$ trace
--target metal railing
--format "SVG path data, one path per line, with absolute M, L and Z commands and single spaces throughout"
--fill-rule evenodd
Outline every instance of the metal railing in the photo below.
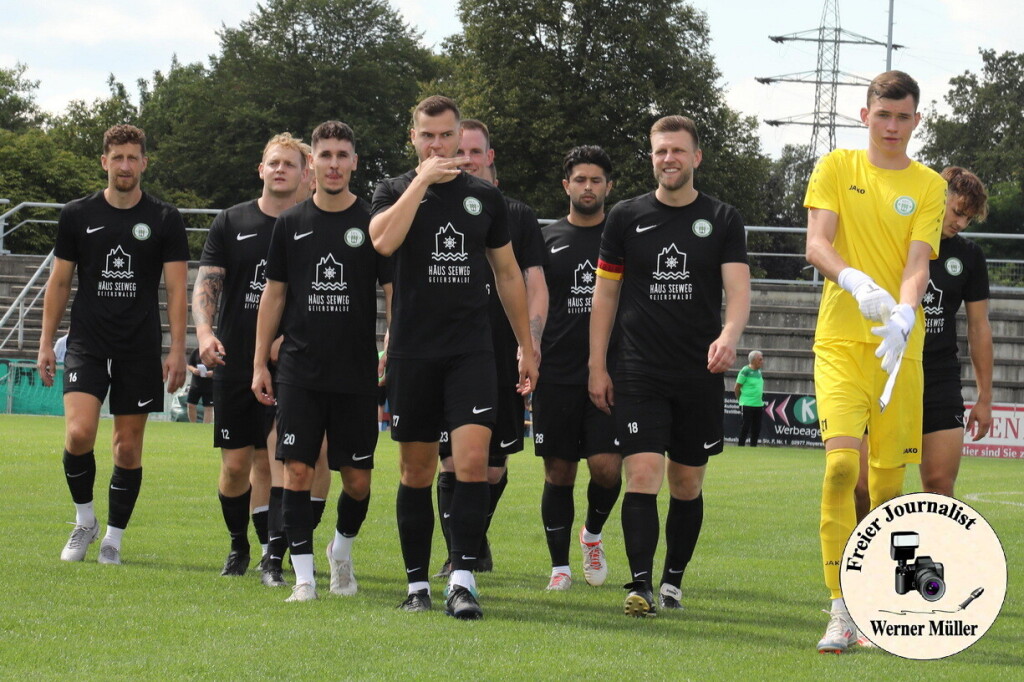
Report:
M 52 262 L 55 253 L 51 250 L 42 263 L 33 274 L 12 303 L 10 307 L 0 320 L 0 329 L 4 326 L 17 309 L 18 315 L 18 321 L 4 339 L 0 343 L 0 349 L 4 348 L 13 334 L 17 333 L 17 347 L 20 351 L 24 345 L 24 333 L 25 321 L 29 312 L 33 310 L 39 298 L 45 292 L 45 287 L 40 287 L 26 308 L 25 300 L 33 287 Z
M 52 262 L 53 256 L 52 250 L 36 271 L 0 320 L 1 329 L 16 312 L 19 317 L 14 327 L 0 343 L 1 350 L 14 334 L 18 334 L 18 349 L 22 348 L 24 339 L 24 326 L 26 317 L 33 310 L 43 291 L 43 287 L 28 301 L 29 292 Z M 817 269 L 805 264 L 804 253 L 786 252 L 751 251 L 747 254 L 752 260 L 752 264 L 759 267 L 760 259 L 781 258 L 795 260 L 796 264 L 789 269 L 795 272 L 808 273 L 807 277 L 784 278 L 754 277 L 751 281 L 768 284 L 808 284 L 820 287 L 824 281 Z M 13 227 L 5 231 L 9 218 L 21 210 L 33 208 L 60 209 L 65 204 L 36 202 L 21 202 L 0 215 L 0 257 L 8 252 L 4 250 L 4 238 L 27 224 L 56 224 L 57 221 L 32 218 L 23 220 Z M 1009 259 L 989 259 L 989 265 L 1001 268 L 1000 273 L 1005 279 L 1024 282 L 1024 261 Z M 806 234 L 805 227 L 745 226 L 748 241 L 751 234 L 765 233 L 776 234 Z M 971 232 L 968 236 L 975 240 L 1024 240 L 1024 234 Z M 218 215 L 222 209 L 194 208 L 178 208 L 182 214 L 205 215 Z M 1016 291 L 1021 287 L 995 284 L 990 287 L 993 291 Z M 186 227 L 187 232 L 208 232 L 208 227 Z M 554 223 L 556 219 L 539 219 L 542 226 Z M 9 199 L 0 199 L 0 205 L 10 203 Z

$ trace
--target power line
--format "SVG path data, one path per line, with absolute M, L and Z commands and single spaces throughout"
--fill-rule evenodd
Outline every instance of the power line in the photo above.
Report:
M 837 91 L 839 86 L 867 86 L 871 80 L 839 70 L 840 44 L 885 47 L 889 51 L 903 47 L 891 43 L 891 27 L 888 41 L 882 42 L 841 28 L 837 0 L 825 0 L 820 24 L 818 28 L 782 35 L 768 36 L 772 41 L 781 44 L 792 42 L 811 42 L 817 44 L 817 69 L 810 71 L 767 77 L 756 77 L 757 82 L 768 85 L 781 82 L 791 82 L 815 85 L 815 108 L 813 112 L 777 119 L 763 120 L 769 126 L 798 125 L 812 126 L 810 151 L 816 158 L 836 147 L 836 129 L 842 127 L 861 127 L 861 123 L 855 119 L 836 113 Z M 892 19 L 892 11 L 890 6 L 890 28 Z

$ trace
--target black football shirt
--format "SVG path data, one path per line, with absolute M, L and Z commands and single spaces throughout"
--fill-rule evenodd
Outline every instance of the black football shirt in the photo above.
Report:
M 542 343 L 542 373 L 545 383 L 572 385 L 588 385 L 589 324 L 599 251 L 604 223 L 589 227 L 575 226 L 564 218 L 543 228 L 546 256 L 545 274 L 549 295 L 548 316 Z
M 621 332 L 618 371 L 621 376 L 655 377 L 664 380 L 711 376 L 706 367 L 708 347 L 721 334 L 723 289 L 721 266 L 725 263 L 747 263 L 743 220 L 735 208 L 701 192 L 695 201 L 683 207 L 673 207 L 660 203 L 653 192 L 617 203 L 608 214 L 602 237 L 599 270 L 622 279 L 617 321 Z
M 510 241 L 507 206 L 503 196 L 493 185 L 462 172 L 454 180 L 429 186 L 404 241 L 394 254 L 394 290 L 389 355 L 400 358 L 439 358 L 493 349 L 488 311 L 489 265 L 485 249 L 502 247 Z M 380 182 L 375 190 L 372 206 L 373 216 L 387 210 L 399 199 L 416 175 L 414 170 L 403 175 Z
M 160 354 L 162 347 L 161 321 L 159 307 L 159 287 L 164 263 L 189 260 L 189 253 L 184 224 L 178 209 L 145 193 L 136 205 L 128 209 L 113 208 L 100 191 L 66 204 L 60 213 L 54 252 L 57 257 L 77 264 L 78 288 L 71 310 L 71 325 L 67 348 L 70 353 L 84 352 L 106 358 Z
M 211 226 L 199 265 L 225 268 L 224 284 L 220 299 L 217 323 L 217 334 L 225 349 L 225 365 L 217 370 L 214 379 L 250 382 L 252 378 L 252 364 L 255 347 L 256 324 L 260 297 L 265 286 L 267 255 L 276 219 L 261 212 L 256 199 L 232 207 L 218 214 Z
M 510 237 L 514 255 L 521 270 L 544 266 L 544 244 L 540 226 L 535 213 L 529 206 L 520 200 L 506 197 L 508 212 Z M 493 273 L 488 269 L 490 298 L 490 315 L 495 356 L 498 374 L 498 387 L 514 387 L 518 381 L 518 363 L 517 358 L 518 342 L 493 283 Z
M 266 279 L 287 283 L 288 287 L 281 328 L 284 338 L 280 351 L 276 378 L 277 382 L 328 392 L 376 395 L 378 387 L 376 333 L 377 305 L 376 285 L 391 283 L 390 262 L 374 250 L 369 238 L 369 205 L 361 198 L 343 212 L 321 211 L 311 198 L 282 213 L 276 221 L 267 258 Z
M 986 261 L 983 252 L 975 243 L 957 234 L 950 238 L 941 240 L 937 259 L 930 261 L 930 279 L 922 303 L 925 312 L 926 332 L 924 345 L 923 364 L 926 374 L 936 370 L 951 369 L 959 373 L 959 366 L 956 324 L 956 315 L 963 302 L 974 302 L 989 299 L 989 284 Z

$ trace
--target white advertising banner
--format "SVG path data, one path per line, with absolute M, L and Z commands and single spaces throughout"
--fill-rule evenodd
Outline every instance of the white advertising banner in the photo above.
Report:
M 1024 459 L 1024 406 L 1009 404 L 994 404 L 992 410 L 993 421 L 989 432 L 984 438 L 976 442 L 972 441 L 975 430 L 966 434 L 963 449 L 963 455 L 968 456 L 1013 459 Z M 973 409 L 972 402 L 965 405 L 968 410 Z

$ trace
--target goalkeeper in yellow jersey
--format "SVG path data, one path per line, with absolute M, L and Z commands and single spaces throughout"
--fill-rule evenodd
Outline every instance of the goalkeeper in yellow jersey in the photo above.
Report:
M 920 461 L 923 380 L 922 375 L 923 315 L 919 305 L 929 279 L 928 261 L 937 255 L 944 209 L 945 182 L 938 174 L 907 156 L 909 139 L 920 121 L 918 84 L 904 72 L 890 71 L 877 76 L 868 87 L 866 107 L 859 112 L 869 134 L 867 150 L 836 150 L 822 157 L 811 176 L 804 203 L 808 210 L 806 259 L 826 277 L 815 335 L 815 390 L 826 460 L 821 507 L 820 533 L 825 580 L 832 597 L 831 619 L 817 647 L 821 653 L 841 653 L 859 637 L 847 610 L 839 584 L 839 566 L 844 546 L 856 523 L 854 489 L 858 477 L 860 440 L 870 439 L 869 486 L 872 507 L 901 493 L 905 463 Z M 891 378 L 891 394 L 884 412 L 879 400 Z

